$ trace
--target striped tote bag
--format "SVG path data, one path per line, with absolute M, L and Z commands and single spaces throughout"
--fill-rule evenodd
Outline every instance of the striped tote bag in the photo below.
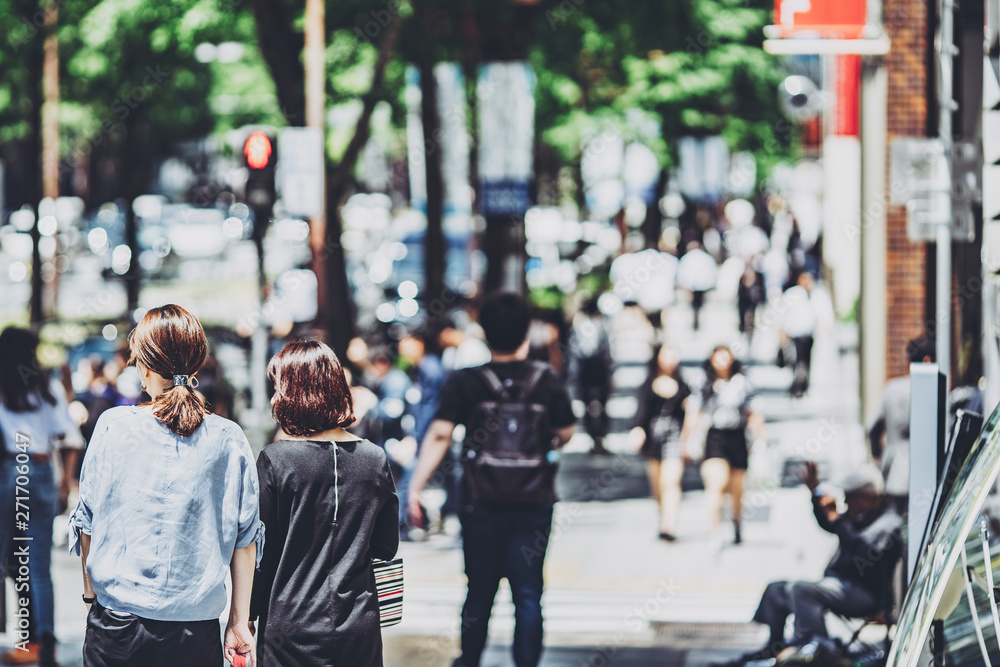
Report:
M 401 558 L 386 561 L 374 559 L 372 565 L 378 597 L 381 627 L 387 627 L 395 625 L 401 622 L 403 609 L 403 562 Z

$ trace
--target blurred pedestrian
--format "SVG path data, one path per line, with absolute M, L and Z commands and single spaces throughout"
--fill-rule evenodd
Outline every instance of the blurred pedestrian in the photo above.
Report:
M 218 667 L 224 658 L 231 662 L 236 653 L 248 654 L 256 665 L 255 643 L 248 626 L 250 598 L 255 566 L 262 556 L 264 529 L 258 513 L 258 476 L 249 442 L 237 424 L 209 412 L 196 390 L 198 373 L 207 356 L 207 341 L 201 323 L 185 309 L 173 304 L 149 309 L 130 336 L 131 358 L 151 402 L 141 406 L 122 406 L 106 411 L 97 423 L 81 475 L 79 503 L 70 518 L 70 551 L 83 555 L 84 602 L 89 610 L 83 654 L 84 667 L 123 667 L 140 664 Z M 226 607 L 225 575 L 228 567 L 232 580 L 229 619 L 223 643 L 218 619 Z
M 64 387 L 41 368 L 37 354 L 38 338 L 28 330 L 8 326 L 0 335 L 0 558 L 7 558 L 16 539 L 30 541 L 31 559 L 28 581 L 32 611 L 32 636 L 20 628 L 14 635 L 26 650 L 12 650 L 0 656 L 4 664 L 28 664 L 55 665 L 54 596 L 51 574 L 52 526 L 60 497 L 67 497 L 69 490 L 69 475 L 64 472 L 58 483 L 52 455 L 61 447 L 71 447 L 66 471 L 75 468 L 75 454 L 83 444 L 79 431 L 70 417 Z M 15 523 L 18 516 L 30 518 Z
M 470 329 L 478 328 L 478 325 L 471 325 L 466 328 L 461 328 L 453 322 L 448 322 L 440 328 L 438 335 L 438 343 L 441 350 L 441 361 L 446 371 L 450 371 L 478 366 L 488 363 L 490 359 L 489 349 L 485 342 L 478 336 L 470 334 Z
M 108 374 L 114 370 L 113 365 L 109 366 L 98 356 L 94 356 L 84 361 L 88 377 L 87 387 L 81 395 L 79 399 L 87 409 L 87 419 L 80 427 L 84 440 L 89 443 L 99 417 L 106 411 L 118 405 L 121 397 Z
M 665 345 L 658 349 L 652 360 L 648 378 L 639 395 L 638 425 L 633 429 L 633 437 L 641 446 L 641 452 L 645 459 L 652 493 L 658 505 L 660 519 L 659 538 L 666 541 L 675 541 L 676 521 L 682 494 L 681 483 L 684 467 L 692 459 L 680 441 L 687 401 L 692 391 L 680 374 L 680 357 L 673 347 Z
M 393 356 L 389 347 L 379 346 L 371 349 L 369 361 L 362 382 L 374 392 L 378 400 L 373 417 L 376 438 L 373 442 L 386 450 L 395 476 L 402 477 L 402 466 L 410 461 L 402 453 L 400 443 L 405 438 L 404 419 L 406 415 L 406 394 L 411 384 L 409 377 L 393 364 Z M 415 454 L 415 448 L 407 454 L 411 457 Z
M 783 294 L 781 335 L 792 343 L 795 351 L 794 376 L 789 392 L 794 397 L 802 397 L 807 391 L 810 383 L 812 351 L 817 328 L 822 325 L 828 325 L 833 319 L 832 306 L 815 290 L 815 281 L 810 273 L 803 271 L 796 277 L 796 283 Z
M 422 443 L 432 419 L 438 408 L 439 395 L 445 379 L 445 372 L 436 348 L 437 336 L 432 337 L 435 347 L 429 349 L 427 334 L 415 330 L 401 338 L 398 345 L 400 359 L 408 368 L 412 386 L 407 391 L 408 412 L 412 420 L 412 428 L 401 443 L 407 459 L 397 489 L 400 501 L 399 516 L 399 526 L 404 539 L 408 539 L 410 528 L 426 530 L 428 526 L 418 524 L 412 525 L 407 521 L 406 504 L 410 481 Z M 449 462 L 447 469 L 451 471 L 454 464 Z M 445 480 L 445 490 L 451 485 Z
M 851 618 L 860 618 L 886 608 L 891 602 L 890 585 L 896 565 L 902 554 L 902 519 L 885 500 L 881 472 L 872 464 L 865 464 L 848 474 L 839 484 L 844 494 L 846 511 L 842 514 L 837 510 L 837 500 L 820 486 L 815 463 L 807 463 L 804 480 L 812 495 L 813 511 L 821 528 L 839 537 L 839 548 L 819 581 L 778 581 L 767 585 L 753 620 L 769 628 L 770 636 L 767 647 L 744 656 L 734 664 L 742 664 L 764 660 L 789 659 L 794 650 L 814 641 L 824 642 L 829 638 L 824 617 L 828 611 Z M 794 616 L 793 634 L 789 641 L 784 638 L 788 616 Z
M 453 372 L 442 390 L 439 409 L 428 431 L 412 482 L 408 509 L 412 521 L 418 521 L 423 513 L 420 495 L 449 448 L 456 424 L 465 426 L 461 522 L 468 591 L 461 622 L 461 657 L 454 662 L 454 667 L 478 667 L 486 644 L 489 620 L 501 578 L 508 578 L 515 610 L 515 627 L 512 651 L 516 667 L 535 667 L 539 663 L 543 645 L 542 599 L 544 560 L 552 524 L 557 451 L 572 435 L 575 419 L 568 394 L 559 378 L 547 365 L 527 359 L 530 310 L 522 298 L 512 294 L 497 294 L 487 298 L 478 315 L 492 353 L 492 361 L 487 365 Z M 498 413 L 503 427 L 495 428 Z
M 763 417 L 754 407 L 755 391 L 741 371 L 741 365 L 727 346 L 717 346 L 705 365 L 706 383 L 700 392 L 695 392 L 690 399 L 681 443 L 687 443 L 701 415 L 705 415 L 708 426 L 705 442 L 704 460 L 701 471 L 707 497 L 714 540 L 718 541 L 722 518 L 724 494 L 728 492 L 731 498 L 734 544 L 742 543 L 741 521 L 742 497 L 751 444 L 746 437 L 749 430 L 755 442 L 763 440 Z
M 752 262 L 747 261 L 737 289 L 737 304 L 739 320 L 739 331 L 745 336 L 748 343 L 752 340 L 755 327 L 756 310 L 766 302 L 766 293 L 763 275 L 755 269 Z
M 609 427 L 606 406 L 612 387 L 612 358 L 606 320 L 597 305 L 598 301 L 596 295 L 587 300 L 581 310 L 573 318 L 569 342 L 567 377 L 572 393 L 584 406 L 584 426 L 593 443 L 591 452 L 597 454 L 606 453 L 605 442 Z
M 677 285 L 691 293 L 691 302 L 693 313 L 693 329 L 697 331 L 700 327 L 700 313 L 705 301 L 705 297 L 708 291 L 715 288 L 718 272 L 717 264 L 714 258 L 702 249 L 701 243 L 692 240 L 688 245 L 685 254 L 680 258 L 677 269 Z
M 649 361 L 656 346 L 657 336 L 656 331 L 636 302 L 632 301 L 627 301 L 621 304 L 621 309 L 610 318 L 609 331 L 613 359 L 619 363 L 628 363 L 641 364 Z
M 235 391 L 226 378 L 222 368 L 214 354 L 210 352 L 202 369 L 199 373 L 199 382 L 198 391 L 202 396 L 208 408 L 212 413 L 230 420 L 234 412 L 235 400 Z
M 356 419 L 349 385 L 336 354 L 322 342 L 304 340 L 290 342 L 269 362 L 268 375 L 276 390 L 271 402 L 273 417 L 286 435 L 284 440 L 267 445 L 256 462 L 260 481 L 260 510 L 268 538 L 253 591 L 250 619 L 259 619 L 259 658 L 261 667 L 348 665 L 352 667 L 381 667 L 383 663 L 378 596 L 372 571 L 372 558 L 391 559 L 398 549 L 398 503 L 386 455 L 381 448 L 344 430 Z
M 343 369 L 350 391 L 356 420 L 349 425 L 353 433 L 363 439 L 375 442 L 379 439 L 380 432 L 378 427 L 377 412 L 378 398 L 375 393 L 365 386 L 353 383 L 353 373 L 345 365 Z
M 899 513 L 905 514 L 908 510 L 910 459 L 910 375 L 904 375 L 888 381 L 884 389 L 878 412 L 868 427 L 868 432 L 873 459 L 879 464 L 885 480 L 885 491 L 890 502 Z M 908 342 L 906 352 L 910 363 L 933 363 L 935 359 L 935 340 L 930 337 L 921 337 Z
M 560 343 L 561 337 L 560 325 L 563 324 L 561 311 L 536 308 L 528 330 L 528 358 L 548 365 L 558 373 L 562 375 L 564 362 Z
M 661 329 L 666 311 L 676 302 L 675 282 L 678 266 L 678 260 L 669 250 L 671 245 L 665 238 L 660 240 L 659 250 L 651 248 L 634 253 L 625 253 L 614 259 L 609 270 L 609 276 L 614 286 L 613 293 L 624 301 L 635 301 L 644 311 L 655 329 Z

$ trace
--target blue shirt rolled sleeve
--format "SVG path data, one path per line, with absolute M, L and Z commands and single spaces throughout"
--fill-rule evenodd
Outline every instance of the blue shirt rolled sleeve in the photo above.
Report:
M 102 457 L 108 429 L 108 421 L 102 416 L 97 422 L 87 451 L 82 464 L 79 488 L 79 499 L 76 507 L 69 517 L 69 552 L 80 556 L 80 533 L 92 534 L 93 508 L 93 499 L 97 498 L 100 478 L 100 466 L 99 462 Z
M 247 443 L 246 447 L 249 455 L 243 468 L 238 530 L 235 548 L 242 549 L 256 543 L 256 566 L 259 567 L 263 553 L 265 537 L 265 527 L 260 518 L 259 505 L 259 482 L 257 469 Z

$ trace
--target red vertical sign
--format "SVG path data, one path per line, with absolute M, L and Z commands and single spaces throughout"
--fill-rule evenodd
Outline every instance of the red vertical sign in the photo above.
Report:
M 834 135 L 859 137 L 859 104 L 861 56 L 852 54 L 834 56 L 836 60 L 836 97 L 835 120 L 833 130 Z

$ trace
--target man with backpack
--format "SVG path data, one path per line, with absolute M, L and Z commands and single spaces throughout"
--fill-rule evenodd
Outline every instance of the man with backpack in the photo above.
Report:
M 449 448 L 455 426 L 464 425 L 463 472 L 460 505 L 468 593 L 462 613 L 461 654 L 452 667 L 479 667 L 487 636 L 489 618 L 501 578 L 508 578 L 515 608 L 515 629 L 512 653 L 516 667 L 537 667 L 542 653 L 543 629 L 541 602 L 543 587 L 543 562 L 551 529 L 558 450 L 572 436 L 575 420 L 569 395 L 558 376 L 544 363 L 527 360 L 530 313 L 527 303 L 518 295 L 503 293 L 490 296 L 480 308 L 479 319 L 493 358 L 483 366 L 455 371 L 446 381 L 439 398 L 439 406 L 422 445 L 420 456 L 410 487 L 408 510 L 412 521 L 418 522 L 422 515 L 419 496 Z

